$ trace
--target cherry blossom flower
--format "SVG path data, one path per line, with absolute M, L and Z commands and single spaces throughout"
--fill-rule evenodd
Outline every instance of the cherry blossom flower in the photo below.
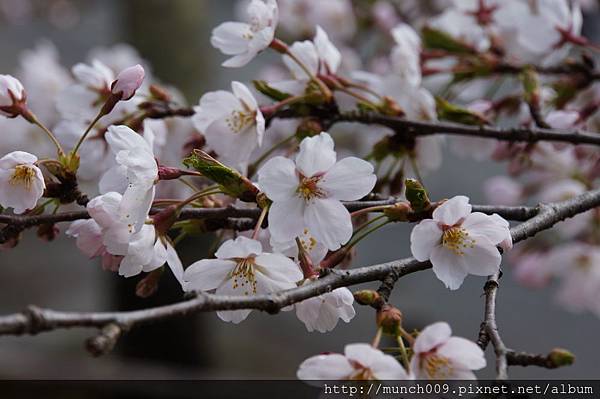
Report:
M 217 48 L 225 55 L 233 56 L 221 64 L 226 67 L 242 67 L 252 60 L 257 54 L 268 47 L 274 39 L 275 30 L 278 22 L 278 10 L 276 0 L 252 0 L 247 9 L 247 13 L 249 18 L 249 23 L 237 22 L 226 22 L 221 24 L 213 30 L 211 40 L 213 47 Z
M 564 180 L 555 181 L 543 188 L 539 195 L 540 200 L 545 203 L 563 201 L 570 199 L 587 191 L 586 185 L 580 181 L 569 179 L 562 179 Z M 587 229 L 591 227 L 591 224 L 594 219 L 594 210 L 590 210 L 563 221 L 556 225 L 556 229 L 566 238 L 572 238 L 583 232 Z
M 374 187 L 376 180 L 371 164 L 358 158 L 349 157 L 336 162 L 336 154 L 331 136 L 324 132 L 317 136 L 306 138 L 300 143 L 300 150 L 294 161 L 280 156 L 270 159 L 259 171 L 258 183 L 261 188 L 273 202 L 268 215 L 270 233 L 275 240 L 282 241 L 292 240 L 302 235 L 307 227 L 315 239 L 331 250 L 336 250 L 350 239 L 352 234 L 352 223 L 350 214 L 340 201 L 358 200 L 368 194 Z
M 495 176 L 486 180 L 483 186 L 483 190 L 488 201 L 493 205 L 498 205 L 513 206 L 519 204 L 520 200 L 524 194 L 522 185 L 513 179 L 506 176 Z
M 116 79 L 112 84 L 111 91 L 114 95 L 118 95 L 124 101 L 131 99 L 135 95 L 136 91 L 140 88 L 144 80 L 145 72 L 141 65 L 138 64 L 127 68 L 122 71 L 117 75 Z
M 342 59 L 341 53 L 330 40 L 326 32 L 319 26 L 317 26 L 315 35 L 313 41 L 294 42 L 290 47 L 290 52 L 302 62 L 308 69 L 312 75 L 323 74 L 335 74 L 340 66 Z M 288 68 L 295 79 L 308 82 L 309 78 L 304 69 L 288 56 L 284 54 L 283 61 Z
M 128 226 L 135 231 L 139 231 L 144 223 L 154 197 L 154 185 L 158 177 L 158 167 L 154 156 L 152 143 L 153 135 L 150 131 L 146 131 L 143 137 L 126 126 L 110 126 L 105 136 L 111 150 L 115 157 L 116 164 L 105 173 L 100 182 L 100 192 L 105 193 L 111 191 L 123 192 L 123 200 L 120 206 L 119 215 Z
M 455 379 L 464 380 L 471 380 L 476 378 L 472 370 L 479 370 L 487 365 L 483 351 L 475 343 L 463 338 L 451 336 L 451 327 L 446 322 L 437 322 L 425 328 L 417 337 L 412 347 L 414 353 L 410 365 L 411 373 L 418 379 L 445 380 Z
M 106 251 L 113 255 L 122 257 L 119 268 L 119 275 L 126 277 L 135 276 L 142 272 L 149 272 L 158 268 L 167 263 L 178 280 L 182 284 L 183 267 L 175 250 L 167 238 L 159 236 L 153 225 L 143 224 L 139 230 L 133 231 L 130 225 L 123 221 L 120 215 L 125 197 L 116 192 L 109 192 L 92 199 L 87 206 L 89 214 L 101 229 L 102 241 Z
M 32 209 L 36 206 L 37 202 L 43 195 L 45 188 L 45 184 L 43 175 L 41 171 L 35 164 L 37 158 L 35 155 L 21 151 L 14 151 L 0 158 L 0 206 L 7 208 L 12 207 L 15 214 L 23 214 L 27 209 Z
M 281 254 L 263 252 L 261 242 L 240 235 L 237 239 L 225 241 L 215 254 L 216 259 L 204 259 L 196 262 L 186 269 L 183 278 L 185 291 L 215 291 L 217 295 L 240 295 L 245 296 L 265 294 L 296 287 L 296 283 L 302 279 L 302 273 L 300 269 L 292 260 Z M 217 312 L 218 317 L 227 322 L 239 323 L 248 317 L 251 309 Z
M 220 157 L 223 163 L 233 166 L 243 166 L 248 160 L 252 152 L 257 146 L 261 146 L 265 130 L 265 121 L 256 100 L 248 88 L 241 83 L 233 81 L 232 86 L 232 92 L 223 91 L 209 92 L 202 96 L 199 104 L 195 109 L 196 113 L 193 118 L 196 128 L 205 135 L 208 144 Z
M 345 345 L 344 354 L 324 354 L 311 357 L 301 363 L 297 372 L 297 377 L 302 380 L 317 380 L 321 381 L 344 380 L 406 380 L 410 377 L 400 363 L 392 356 L 386 354 L 368 344 L 360 343 Z
M 342 287 L 325 294 L 316 297 L 310 298 L 295 304 L 296 314 L 298 318 L 304 323 L 309 332 L 318 331 L 323 333 L 334 330 L 340 318 L 345 322 L 349 323 L 356 313 L 353 306 L 354 298 L 352 293 L 347 287 Z M 311 279 L 307 279 L 304 284 L 310 284 Z
M 14 117 L 20 115 L 14 108 L 14 106 L 25 101 L 26 97 L 25 90 L 23 86 L 19 80 L 10 75 L 0 75 L 0 114 L 7 117 Z
M 471 213 L 471 206 L 467 197 L 463 196 L 456 196 L 436 208 L 433 213 L 433 219 L 425 219 L 415 226 L 411 234 L 411 250 L 414 257 L 420 261 L 430 260 L 435 274 L 448 288 L 454 290 L 460 287 L 465 277 L 469 274 L 484 276 L 490 275 L 498 271 L 502 257 L 495 246 L 501 245 L 506 248 L 513 246 L 507 222 L 499 216 L 489 216 L 479 212 Z
M 557 298 L 559 303 L 572 312 L 591 311 L 600 317 L 600 250 L 597 246 L 581 243 L 570 243 L 552 250 L 547 256 L 547 267 L 556 275 L 560 276 L 560 284 Z
M 102 229 L 94 219 L 80 220 L 72 222 L 66 232 L 67 235 L 76 239 L 76 245 L 80 251 L 90 258 L 101 257 L 102 266 L 103 270 L 118 271 L 122 256 L 116 256 L 109 253 L 102 241 Z

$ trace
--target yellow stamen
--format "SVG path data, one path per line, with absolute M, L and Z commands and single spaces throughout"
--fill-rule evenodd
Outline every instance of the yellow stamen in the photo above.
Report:
M 315 176 L 309 178 L 305 177 L 301 177 L 300 183 L 296 191 L 299 195 L 299 196 L 305 200 L 310 200 L 314 198 L 321 198 L 325 196 L 325 193 L 318 187 L 318 183 L 322 177 L 318 176 Z
M 436 354 L 429 354 L 424 356 L 421 360 L 421 366 L 425 371 L 429 379 L 444 380 L 452 376 L 453 373 L 453 369 L 448 358 L 443 357 Z
M 20 185 L 24 184 L 27 189 L 29 190 L 36 176 L 36 171 L 32 166 L 28 165 L 17 165 L 14 172 L 9 181 L 11 185 Z
M 476 242 L 473 238 L 469 237 L 469 233 L 465 229 L 461 227 L 455 226 L 456 227 L 451 227 L 445 230 L 442 237 L 442 245 L 452 251 L 456 254 L 461 256 L 465 254 L 463 249 L 473 248 Z
M 254 257 L 249 258 L 245 258 L 239 259 L 236 265 L 230 276 L 233 282 L 233 290 L 240 287 L 245 288 L 244 295 L 250 295 L 250 289 L 254 295 L 257 293 L 257 285 L 255 273 L 254 268 Z
M 253 124 L 256 116 L 255 112 L 249 111 L 245 111 L 235 110 L 226 119 L 226 123 L 228 127 L 231 131 L 235 133 L 239 133 L 243 131 L 247 127 Z

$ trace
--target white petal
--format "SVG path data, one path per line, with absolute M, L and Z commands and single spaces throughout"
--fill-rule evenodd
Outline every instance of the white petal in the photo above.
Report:
M 451 337 L 443 344 L 438 348 L 437 353 L 441 356 L 445 357 L 451 360 L 452 365 L 462 369 L 473 370 L 478 370 L 483 368 L 486 366 L 486 362 L 484 354 L 480 347 L 472 341 L 459 337 Z
M 260 270 L 267 276 L 272 279 L 278 281 L 295 283 L 303 278 L 303 273 L 295 262 L 283 255 L 279 254 L 275 254 L 263 253 L 255 258 L 256 265 L 261 266 Z
M 473 248 L 468 248 L 464 249 L 464 265 L 465 269 L 468 273 L 480 276 L 488 276 L 497 272 L 501 262 L 501 256 L 495 245 L 485 237 L 472 235 L 471 238 L 475 240 L 475 244 Z
M 375 175 L 373 166 L 368 162 L 355 157 L 347 157 L 338 162 L 330 169 L 325 174 L 319 183 L 319 187 L 323 188 L 328 194 L 328 196 L 339 200 L 353 201 L 360 199 L 370 193 L 375 185 L 377 179 Z
M 289 48 L 290 52 L 305 65 L 310 72 L 314 75 L 316 75 L 318 71 L 319 59 L 315 45 L 310 41 L 294 42 Z M 305 80 L 309 78 L 306 72 L 290 57 L 284 54 L 283 61 L 296 81 L 297 80 Z
M 340 52 L 330 40 L 326 32 L 318 25 L 316 28 L 316 34 L 314 38 L 314 44 L 320 60 L 324 62 L 327 67 L 328 71 L 322 71 L 329 73 L 336 73 L 342 61 L 342 57 Z
M 418 335 L 413 348 L 415 353 L 419 354 L 428 352 L 446 342 L 451 336 L 451 327 L 445 322 L 437 322 L 428 326 Z
M 461 285 L 468 273 L 466 269 L 464 260 L 462 256 L 456 254 L 452 251 L 442 246 L 437 246 L 431 253 L 430 259 L 433 266 L 433 270 L 436 275 L 449 289 L 454 290 L 458 289 Z
M 184 286 L 184 291 L 207 291 L 215 289 L 223 284 L 228 277 L 228 275 L 236 266 L 235 262 L 227 260 L 213 259 L 203 259 L 194 263 L 187 268 L 183 274 Z
M 305 202 L 300 198 L 295 196 L 287 200 L 273 202 L 269 210 L 268 216 L 269 228 L 272 237 L 278 241 L 287 241 L 294 240 L 296 237 L 301 236 L 305 227 L 304 215 L 305 211 Z
M 373 364 L 370 367 L 376 379 L 380 381 L 401 380 L 405 380 L 408 376 L 406 371 L 402 365 L 395 358 L 391 356 L 386 354 L 382 354 L 382 356 Z
M 431 253 L 436 246 L 440 245 L 443 232 L 435 221 L 431 219 L 421 220 L 421 222 L 413 228 L 410 238 L 411 248 L 412 255 L 419 261 L 425 261 L 430 259 Z
M 317 380 L 322 381 L 345 380 L 354 372 L 354 369 L 347 358 L 340 354 L 330 354 L 326 355 L 319 355 L 311 357 L 301 363 L 297 372 L 298 379 L 303 380 Z
M 296 191 L 299 183 L 295 168 L 294 162 L 288 158 L 277 156 L 266 162 L 258 172 L 258 185 L 267 195 L 273 201 L 284 201 L 296 196 Z
M 121 221 L 129 226 L 135 232 L 140 231 L 145 222 L 148 217 L 148 213 L 152 205 L 154 199 L 155 189 L 154 187 L 147 189 L 143 187 L 130 186 L 125 192 L 119 208 L 119 214 Z
M 498 216 L 499 219 L 493 218 L 485 214 L 479 212 L 475 212 L 467 216 L 462 225 L 471 235 L 481 235 L 487 237 L 495 246 L 501 242 L 509 235 L 508 222 L 502 223 L 503 219 Z
M 445 202 L 434 210 L 433 215 L 434 220 L 445 224 L 449 226 L 452 226 L 471 213 L 472 206 L 469 203 L 469 198 L 464 196 L 455 196 Z
M 353 230 L 351 216 L 348 211 L 340 201 L 332 199 L 315 199 L 306 206 L 305 219 L 306 225 L 317 240 L 323 243 L 329 250 L 335 250 L 350 240 Z
M 216 257 L 220 259 L 246 258 L 250 256 L 260 255 L 262 252 L 262 246 L 260 242 L 243 236 L 240 236 L 235 239 L 225 241 L 220 247 L 215 254 Z
M 226 55 L 231 55 L 240 54 L 246 51 L 248 47 L 248 40 L 244 39 L 244 35 L 251 32 L 250 26 L 248 24 L 240 22 L 225 22 L 216 27 L 212 32 L 211 42 L 212 46 L 217 48 Z
M 246 319 L 251 312 L 251 309 L 242 309 L 244 310 L 225 311 L 221 311 L 217 312 L 217 316 L 222 320 L 226 322 L 231 322 L 237 324 Z M 227 281 L 220 287 L 216 291 L 216 295 L 241 295 L 239 291 L 234 290 L 231 281 Z
M 296 165 L 298 170 L 306 177 L 311 177 L 317 174 L 326 172 L 336 163 L 336 154 L 334 150 L 334 143 L 331 137 L 328 133 L 323 132 L 317 136 L 305 138 L 301 141 L 299 153 L 296 158 Z
M 168 241 L 165 243 L 166 249 L 166 261 L 177 281 L 183 286 L 184 282 L 183 277 L 184 272 L 183 265 L 179 257 L 177 252 Z
M 152 153 L 152 150 L 146 140 L 139 134 L 128 127 L 123 125 L 117 126 L 113 125 L 108 128 L 105 138 L 111 149 L 115 154 L 123 150 L 127 150 L 138 151 L 143 150 Z
M 21 164 L 31 164 L 35 163 L 38 159 L 35 155 L 22 151 L 14 151 L 7 154 L 0 159 L 0 169 L 9 169 Z
M 218 119 L 223 117 L 239 107 L 239 101 L 231 92 L 220 90 L 221 91 L 210 92 L 203 95 L 200 100 L 199 106 L 194 108 L 195 112 L 193 119 L 194 126 L 203 134 L 213 122 Z

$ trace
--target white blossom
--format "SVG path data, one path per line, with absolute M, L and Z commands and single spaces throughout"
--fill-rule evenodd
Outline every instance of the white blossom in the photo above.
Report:
M 210 291 L 215 290 L 216 295 L 230 295 L 247 296 L 265 294 L 296 287 L 296 282 L 302 279 L 302 273 L 299 268 L 292 260 L 281 254 L 263 252 L 261 242 L 240 235 L 237 239 L 224 242 L 215 254 L 216 259 L 204 259 L 194 263 L 186 269 L 183 278 L 185 291 Z M 217 312 L 218 317 L 227 322 L 239 323 L 245 319 L 252 310 L 249 309 L 230 311 L 221 311 Z
M 452 336 L 450 326 L 444 322 L 437 322 L 423 329 L 412 346 L 413 354 L 410 365 L 411 373 L 418 379 L 445 380 L 455 379 L 462 380 L 471 380 L 476 378 L 472 370 L 477 370 L 485 367 L 486 363 L 483 351 L 473 342 L 463 338 Z
M 213 30 L 211 40 L 213 47 L 218 48 L 223 54 L 233 56 L 221 64 L 226 67 L 242 67 L 252 60 L 257 54 L 268 47 L 273 40 L 278 21 L 278 10 L 276 0 L 252 0 L 247 9 L 249 19 L 249 23 L 239 22 L 225 22 L 221 24 Z
M 271 235 L 278 241 L 292 240 L 302 235 L 306 227 L 317 240 L 331 250 L 336 250 L 350 239 L 353 230 L 350 214 L 341 201 L 357 200 L 368 194 L 374 187 L 376 180 L 371 164 L 358 158 L 349 157 L 336 162 L 336 154 L 333 141 L 329 134 L 324 132 L 317 136 L 306 138 L 300 143 L 300 150 L 294 161 L 280 156 L 270 159 L 259 171 L 259 186 L 273 202 L 270 208 L 268 218 Z
M 21 151 L 14 151 L 0 158 L 0 206 L 7 208 L 13 208 L 15 214 L 21 214 L 29 209 L 33 209 L 43 194 L 45 189 L 45 184 L 43 175 L 41 171 L 35 164 L 37 158 L 35 155 Z
M 252 152 L 257 146 L 261 146 L 265 130 L 265 121 L 256 100 L 248 88 L 241 83 L 233 81 L 231 92 L 221 90 L 204 94 L 200 100 L 199 104 L 195 109 L 196 113 L 193 118 L 196 128 L 205 135 L 208 145 L 219 155 L 222 162 L 236 167 L 245 166 Z
M 119 214 L 123 221 L 134 231 L 139 231 L 144 223 L 154 198 L 154 185 L 158 177 L 158 166 L 154 157 L 152 140 L 154 135 L 150 131 L 146 131 L 143 137 L 126 126 L 110 126 L 105 136 L 106 141 L 115 157 L 116 165 L 109 169 L 103 176 L 100 182 L 100 190 L 103 194 L 114 190 L 123 194 L 123 200 L 120 205 Z
M 496 246 L 501 245 L 507 249 L 513 245 L 507 222 L 498 215 L 489 216 L 479 212 L 471 213 L 471 206 L 467 197 L 463 196 L 457 196 L 445 202 L 434 210 L 432 219 L 425 219 L 414 227 L 410 237 L 412 254 L 417 260 L 422 261 L 430 260 L 435 274 L 447 287 L 453 290 L 460 287 L 465 277 L 469 274 L 484 276 L 491 275 L 498 271 L 500 265 L 501 257 Z
M 340 318 L 347 323 L 354 317 L 356 313 L 353 306 L 354 298 L 352 293 L 347 287 L 342 287 L 325 294 L 310 298 L 295 304 L 296 314 L 298 318 L 304 323 L 309 332 L 318 331 L 323 333 L 334 330 Z M 307 279 L 304 284 L 310 284 L 311 279 Z
M 344 354 L 324 354 L 311 357 L 301 363 L 297 372 L 297 378 L 308 381 L 315 380 L 323 381 L 344 380 L 405 380 L 410 378 L 400 363 L 392 356 L 386 354 L 368 344 L 356 343 L 345 346 Z
M 108 252 L 102 241 L 102 229 L 94 219 L 80 220 L 72 222 L 66 232 L 67 235 L 76 239 L 76 245 L 80 251 L 90 258 L 101 257 L 102 266 L 104 270 L 118 271 L 122 256 L 113 255 Z

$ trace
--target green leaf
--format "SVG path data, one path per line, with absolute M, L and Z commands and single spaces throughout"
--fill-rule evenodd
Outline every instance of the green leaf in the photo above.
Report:
M 278 90 L 270 86 L 266 81 L 262 80 L 253 80 L 252 82 L 256 90 L 260 92 L 270 98 L 276 101 L 282 101 L 292 96 L 293 95 Z
M 231 196 L 246 202 L 255 202 L 258 190 L 250 180 L 242 175 L 237 171 L 224 165 L 203 151 L 196 149 L 190 156 L 183 161 L 185 166 L 195 169 L 207 178 L 218 184 L 223 192 Z
M 436 97 L 436 103 L 438 118 L 440 119 L 468 125 L 484 125 L 488 123 L 485 117 L 481 114 L 453 104 L 445 100 L 440 97 Z
M 453 37 L 449 33 L 426 26 L 422 30 L 423 47 L 427 49 L 443 50 L 453 54 L 477 54 L 476 50 L 471 46 L 464 42 Z

